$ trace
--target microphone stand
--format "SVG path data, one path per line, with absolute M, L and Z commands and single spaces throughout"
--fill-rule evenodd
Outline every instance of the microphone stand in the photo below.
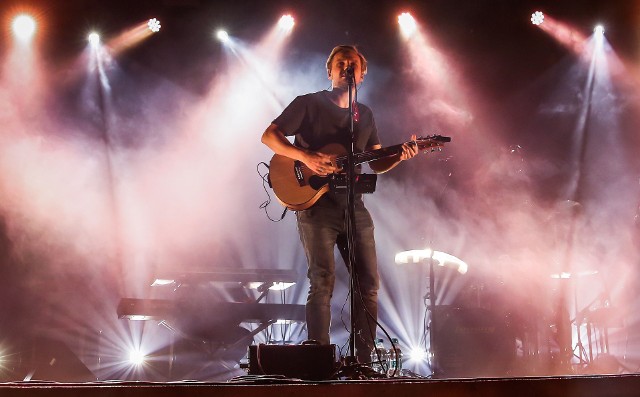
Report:
M 355 200 L 356 183 L 355 160 L 355 131 L 354 124 L 355 118 L 353 93 L 355 85 L 355 80 L 353 67 L 349 66 L 346 72 L 349 94 L 349 116 L 350 122 L 349 126 L 350 140 L 350 144 L 347 150 L 346 177 L 347 207 L 347 214 L 348 220 L 346 229 L 347 237 L 348 264 L 350 279 L 349 287 L 350 305 L 350 325 L 349 348 L 349 355 L 344 358 L 344 366 L 342 369 L 343 374 L 348 378 L 357 379 L 362 379 L 362 376 L 372 376 L 372 369 L 362 371 L 366 365 L 358 363 L 355 346 L 356 330 L 355 322 L 356 314 L 356 294 L 361 292 L 357 289 L 356 272 L 358 264 L 355 257 L 356 247 L 355 235 L 356 231 Z M 376 377 L 380 377 L 378 373 Z
M 348 217 L 347 228 L 347 245 L 350 274 L 350 323 L 349 351 L 350 355 L 348 359 L 357 364 L 355 345 L 355 337 L 356 333 L 355 326 L 356 301 L 355 296 L 357 290 L 356 279 L 356 271 L 357 265 L 355 255 L 355 235 L 356 229 L 355 206 L 355 184 L 356 180 L 355 169 L 355 158 L 354 154 L 355 148 L 354 116 L 353 95 L 353 91 L 355 84 L 354 70 L 351 66 L 347 68 L 346 75 L 348 84 L 349 100 L 349 124 L 350 144 L 347 153 L 347 170 L 346 174 L 347 182 L 347 213 Z

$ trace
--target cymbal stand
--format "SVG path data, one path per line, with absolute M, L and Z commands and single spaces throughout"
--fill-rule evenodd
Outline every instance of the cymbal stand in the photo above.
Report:
M 581 330 L 582 324 L 582 311 L 579 311 L 578 298 L 578 291 L 577 278 L 572 278 L 573 282 L 572 281 L 574 300 L 574 306 L 576 315 L 572 322 L 575 323 L 576 329 L 576 345 L 572 349 L 572 353 L 573 357 L 576 357 L 579 361 L 577 365 L 583 368 L 587 366 L 590 362 L 587 358 L 587 354 L 586 349 L 582 342 L 582 334 Z M 587 329 L 590 327 L 587 323 Z M 590 348 L 591 351 L 591 345 Z

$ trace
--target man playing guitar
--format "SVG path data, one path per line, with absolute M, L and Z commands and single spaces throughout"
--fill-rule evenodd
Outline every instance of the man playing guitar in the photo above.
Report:
M 262 134 L 262 142 L 279 155 L 301 163 L 316 175 L 325 176 L 342 171 L 335 161 L 335 155 L 320 151 L 327 145 L 338 144 L 346 148 L 351 146 L 349 103 L 349 86 L 347 76 L 347 68 L 353 69 L 355 82 L 353 90 L 363 81 L 367 71 L 366 59 L 355 47 L 342 45 L 334 48 L 330 54 L 326 63 L 328 78 L 332 84 L 332 89 L 300 96 L 293 100 Z M 335 282 L 334 248 L 336 243 L 345 262 L 349 263 L 346 243 L 347 207 L 346 195 L 327 191 L 305 210 L 296 212 L 299 233 L 308 262 L 308 276 L 310 284 L 306 306 L 306 315 L 308 339 L 315 340 L 322 344 L 330 344 L 331 299 Z M 369 363 L 376 333 L 377 299 L 379 280 L 372 219 L 360 195 L 356 195 L 355 205 L 356 233 L 355 237 L 356 281 L 356 313 L 352 313 L 356 332 L 355 339 L 356 355 L 360 363 Z M 356 153 L 381 148 L 373 115 L 370 108 L 354 101 L 354 132 L 355 136 L 354 149 Z M 395 154 L 372 161 L 368 164 L 375 173 L 383 173 L 397 166 L 402 161 L 413 157 L 419 152 L 416 144 L 404 143 Z M 294 144 L 290 143 L 286 136 L 295 136 Z

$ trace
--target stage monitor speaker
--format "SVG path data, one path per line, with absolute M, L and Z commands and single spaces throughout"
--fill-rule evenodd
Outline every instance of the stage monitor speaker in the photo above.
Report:
M 487 310 L 476 308 L 464 308 L 445 306 L 436 307 L 433 350 L 435 363 L 436 376 L 441 378 L 454 377 L 507 376 L 515 357 L 515 338 L 507 325 L 505 319 Z
M 338 366 L 335 345 L 270 345 L 261 344 L 249 346 L 249 363 L 248 374 L 253 375 L 281 375 L 286 377 L 307 380 L 328 380 L 332 378 Z

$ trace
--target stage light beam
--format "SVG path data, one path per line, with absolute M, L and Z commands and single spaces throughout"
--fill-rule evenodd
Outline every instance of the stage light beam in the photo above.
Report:
M 148 28 L 151 32 L 155 33 L 159 32 L 161 28 L 161 24 L 159 20 L 155 18 L 152 18 L 151 20 L 150 18 L 147 24 Z
M 584 50 L 587 37 L 578 29 L 564 22 L 557 20 L 551 15 L 544 15 L 544 23 L 539 24 L 538 27 L 560 43 L 562 45 L 576 54 L 582 54 Z
M 530 19 L 533 25 L 539 26 L 540 25 L 544 22 L 545 17 L 544 13 L 540 11 L 537 11 L 532 14 Z
M 19 40 L 26 41 L 30 40 L 34 36 L 36 29 L 36 23 L 33 17 L 26 14 L 21 14 L 16 17 L 12 23 L 12 27 L 14 34 Z
M 417 24 L 415 20 L 411 14 L 406 12 L 398 16 L 398 22 L 400 26 L 401 31 L 404 36 L 408 38 L 416 32 L 417 28 Z

